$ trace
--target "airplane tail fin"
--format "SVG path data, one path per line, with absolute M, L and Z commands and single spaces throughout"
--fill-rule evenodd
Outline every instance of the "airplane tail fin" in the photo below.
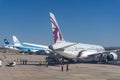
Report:
M 64 41 L 63 37 L 60 30 L 59 26 L 53 13 L 50 12 L 50 19 L 52 26 L 52 30 L 54 39 L 54 43 Z
M 6 39 L 4 39 L 4 45 L 6 46 L 10 44 L 8 40 Z
M 22 46 L 22 45 L 19 40 L 18 40 L 16 36 L 13 36 L 13 41 L 15 46 Z

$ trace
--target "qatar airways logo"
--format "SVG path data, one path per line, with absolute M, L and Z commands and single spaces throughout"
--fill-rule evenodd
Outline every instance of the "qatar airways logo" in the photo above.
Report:
M 50 17 L 51 19 L 51 21 L 54 27 L 53 28 L 53 34 L 54 38 L 54 42 L 55 44 L 58 39 L 61 40 L 62 40 L 62 37 L 59 31 L 59 29 L 56 23 L 52 17 Z

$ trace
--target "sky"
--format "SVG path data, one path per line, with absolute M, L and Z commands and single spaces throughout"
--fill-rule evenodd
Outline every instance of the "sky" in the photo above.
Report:
M 51 12 L 55 14 L 58 23 L 61 30 L 63 36 L 66 41 L 75 42 L 85 43 L 90 44 L 95 44 L 105 46 L 120 46 L 120 35 L 119 37 L 120 31 L 120 0 L 0 0 L 0 43 L 3 44 L 3 39 L 6 38 L 12 43 L 12 35 L 16 35 L 20 42 L 26 42 L 38 44 L 47 45 L 53 44 L 53 38 L 50 20 L 49 12 Z

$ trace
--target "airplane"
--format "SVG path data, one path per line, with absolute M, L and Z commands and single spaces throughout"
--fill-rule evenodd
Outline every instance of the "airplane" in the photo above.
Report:
M 47 52 L 48 48 L 49 47 L 43 46 L 42 45 L 37 47 L 38 46 L 26 46 L 21 44 L 19 40 L 18 40 L 16 36 L 13 36 L 13 42 L 14 44 L 13 45 L 9 43 L 10 42 L 6 39 L 4 39 L 4 47 L 8 49 L 15 50 L 22 52 L 30 53 L 33 52 L 37 52 L 46 50 Z
M 47 53 L 50 53 L 51 51 L 48 46 L 42 45 L 41 45 L 30 43 L 23 42 L 24 45 L 26 45 L 34 47 L 44 47 L 45 49 L 43 50 Z
M 104 47 L 99 45 L 85 44 L 81 43 L 71 42 L 65 41 L 62 34 L 56 19 L 53 13 L 50 12 L 50 20 L 52 25 L 52 29 L 54 41 L 54 44 L 50 45 L 49 48 L 54 52 L 61 56 L 63 59 L 72 60 L 76 59 L 79 60 L 86 60 L 92 57 L 93 60 L 92 61 L 96 60 L 95 59 L 93 58 L 98 58 L 100 59 L 101 57 L 106 56 L 104 61 L 107 61 L 105 62 L 109 61 L 116 60 L 118 59 L 118 55 L 113 51 L 106 51 Z M 96 59 L 97 60 L 99 59 Z
M 19 40 L 18 40 L 16 36 L 13 36 L 14 47 L 20 50 L 25 51 L 31 52 L 35 52 L 43 50 L 49 50 L 48 47 L 44 46 L 40 45 L 42 46 L 26 46 L 21 44 Z

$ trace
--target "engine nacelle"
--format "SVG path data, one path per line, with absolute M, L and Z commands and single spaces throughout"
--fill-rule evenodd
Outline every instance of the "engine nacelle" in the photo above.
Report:
M 114 52 L 110 52 L 107 56 L 108 61 L 117 60 L 118 59 L 118 55 L 115 53 Z

